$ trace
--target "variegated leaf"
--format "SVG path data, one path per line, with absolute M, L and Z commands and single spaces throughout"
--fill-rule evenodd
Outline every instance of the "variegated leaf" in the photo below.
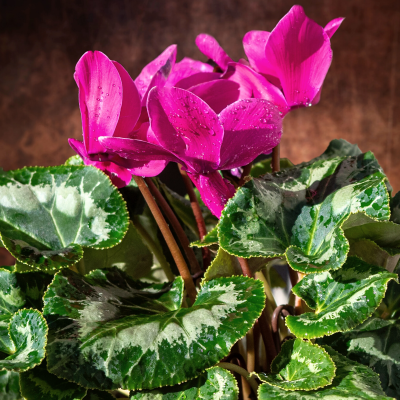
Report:
M 213 367 L 208 370 L 195 379 L 189 381 L 179 385 L 152 390 L 137 391 L 131 395 L 130 400 L 179 400 L 183 399 L 188 400 L 196 400 L 200 399 L 205 400 L 238 400 L 238 389 L 236 381 L 232 374 L 220 367 Z
M 260 373 L 258 376 L 262 381 L 287 391 L 300 390 L 312 390 L 326 386 L 332 383 L 335 373 L 335 365 L 330 357 L 325 350 L 317 345 L 298 339 L 286 341 L 282 346 L 281 351 L 271 364 L 271 374 Z
M 207 247 L 213 245 L 218 244 L 218 226 L 216 226 L 209 232 L 202 239 L 191 243 L 191 247 Z
M 242 257 L 262 256 L 267 257 L 285 256 L 292 268 L 307 273 L 339 268 L 344 263 L 349 246 L 342 230 L 342 224 L 353 213 L 363 212 L 378 220 L 389 220 L 389 199 L 385 184 L 386 178 L 372 153 L 366 153 L 358 156 L 327 159 L 320 159 L 312 163 L 307 163 L 273 174 L 267 174 L 261 178 L 254 179 L 238 190 L 236 194 L 227 204 L 222 214 L 218 229 L 220 245 L 229 253 Z
M 15 258 L 21 262 L 42 270 L 55 270 L 75 263 L 82 258 L 82 246 L 97 248 L 107 248 L 119 243 L 127 231 L 128 217 L 125 204 L 121 196 L 106 175 L 94 167 L 82 166 L 61 166 L 48 168 L 34 167 L 0 173 L 0 230 L 2 242 Z
M 64 165 L 69 166 L 83 166 L 84 164 L 83 160 L 82 159 L 79 155 L 74 155 L 67 159 Z
M 379 375 L 383 389 L 387 395 L 399 399 L 400 397 L 400 322 L 395 320 L 387 321 L 376 318 L 372 318 L 352 331 L 338 334 L 317 340 L 321 343 L 328 344 L 337 351 L 351 359 L 370 367 Z
M 4 370 L 0 372 L 0 400 L 23 400 L 20 391 L 19 378 L 19 374 L 15 372 L 11 371 Z
M 376 266 L 370 265 L 355 257 L 350 257 L 339 271 L 329 271 L 307 275 L 292 289 L 295 294 L 303 299 L 311 309 L 315 309 L 315 313 L 310 312 L 297 316 L 286 316 L 286 325 L 297 337 L 311 339 L 352 329 L 367 319 L 379 305 L 383 298 L 389 281 L 393 279 L 397 280 L 397 275 Z
M 258 400 L 280 399 L 285 400 L 312 400 L 316 399 L 335 400 L 341 400 L 345 399 L 352 400 L 389 400 L 392 398 L 386 397 L 381 388 L 378 375 L 369 368 L 348 359 L 335 351 L 328 346 L 324 346 L 325 351 L 329 354 L 336 366 L 336 375 L 331 385 L 326 386 L 317 390 L 309 391 L 300 390 L 298 391 L 286 391 L 280 388 L 269 385 L 267 383 L 263 384 L 259 387 Z
M 272 158 L 268 158 L 266 159 L 254 164 L 251 169 L 250 174 L 251 177 L 258 177 L 264 174 L 273 172 L 271 166 Z M 281 158 L 280 161 L 280 170 L 284 170 L 293 167 L 294 165 L 289 159 L 285 158 Z
M 244 277 L 222 278 L 204 283 L 192 308 L 181 308 L 183 287 L 181 278 L 177 278 L 173 284 L 163 285 L 147 285 L 134 281 L 117 269 L 107 270 L 97 270 L 84 277 L 67 270 L 58 273 L 46 293 L 44 313 L 49 322 L 49 336 L 47 350 L 48 368 L 51 373 L 85 386 L 108 390 L 120 387 L 133 390 L 148 389 L 177 384 L 197 376 L 206 369 L 214 365 L 228 354 L 233 344 L 249 330 L 261 313 L 265 299 L 261 282 Z

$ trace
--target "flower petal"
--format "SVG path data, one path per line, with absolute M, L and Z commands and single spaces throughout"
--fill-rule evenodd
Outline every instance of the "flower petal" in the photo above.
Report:
M 171 73 L 168 78 L 168 80 L 165 86 L 168 87 L 176 86 L 179 82 L 181 80 L 188 77 L 198 73 L 206 72 L 211 73 L 213 72 L 213 67 L 209 64 L 205 63 L 185 57 L 179 62 L 175 64 L 173 69 Z
M 187 164 L 191 172 L 207 173 L 215 169 L 219 163 L 219 156 L 223 135 L 223 129 L 215 112 L 202 100 L 190 92 L 179 88 L 155 89 L 150 92 L 148 102 L 148 109 L 151 127 L 158 141 L 163 148 L 173 153 Z
M 340 26 L 344 19 L 345 18 L 340 17 L 331 21 L 326 25 L 324 29 L 327 34 L 330 37 L 328 38 L 332 38 L 333 35 L 337 30 Z
M 207 72 L 200 72 L 202 73 L 197 73 L 182 79 L 174 86 L 179 88 L 186 89 L 186 90 L 196 85 L 207 82 L 219 79 L 222 75 L 221 73 Z
M 206 102 L 216 113 L 219 113 L 230 104 L 236 101 L 240 98 L 240 85 L 234 81 L 224 80 L 220 80 L 222 79 L 203 83 L 192 87 L 188 90 L 193 93 L 200 98 Z
M 270 33 L 265 31 L 250 31 L 245 34 L 243 40 L 243 44 L 246 55 L 252 68 L 258 72 L 262 72 L 266 71 L 267 67 L 265 66 L 266 62 L 265 53 L 265 49 L 266 43 Z
M 154 86 L 159 87 L 163 87 L 165 84 L 174 66 L 177 52 L 177 45 L 171 45 L 165 50 L 155 59 L 144 67 L 141 72 L 135 80 L 135 82 L 142 100 L 142 106 L 146 105 L 148 93 Z
M 230 182 L 223 178 L 217 170 L 207 175 L 200 175 L 188 173 L 189 176 L 198 189 L 204 203 L 214 215 L 220 218 L 222 210 L 223 210 L 226 203 L 235 193 L 235 188 Z
M 227 67 L 229 62 L 234 62 L 226 53 L 219 44 L 215 38 L 207 34 L 199 34 L 196 39 L 196 44 L 202 53 L 206 55 L 210 59 L 214 61 L 224 72 Z
M 310 105 L 314 97 L 321 88 L 327 72 L 331 64 L 332 54 L 329 37 L 323 28 L 306 16 L 301 6 L 293 6 L 288 14 L 284 16 L 271 33 L 267 41 L 265 52 L 267 67 L 266 72 L 279 78 L 284 93 L 289 106 L 296 107 Z
M 141 100 L 138 91 L 134 82 L 126 70 L 117 61 L 113 61 L 114 65 L 117 69 L 122 82 L 122 104 L 118 121 L 113 136 L 118 137 L 128 137 L 130 132 L 133 130 L 138 120 L 141 113 Z
M 168 161 L 162 160 L 154 160 L 134 168 L 130 168 L 130 172 L 134 175 L 145 177 L 153 177 L 159 175 L 164 169 L 168 163 Z
M 122 86 L 122 82 L 117 69 L 109 58 L 104 54 L 98 51 L 85 53 L 78 62 L 76 66 L 76 72 L 74 76 L 79 88 L 79 103 L 82 119 L 84 143 L 88 154 L 93 154 L 105 151 L 98 141 L 98 136 L 112 136 L 118 123 L 122 102 L 121 90 Z
M 239 99 L 250 98 L 252 97 L 259 98 L 269 101 L 277 106 L 284 116 L 289 110 L 285 98 L 281 90 L 272 84 L 264 77 L 247 66 L 240 63 L 230 63 L 227 71 L 222 78 L 233 81 L 239 84 L 241 93 Z
M 87 154 L 85 146 L 83 142 L 72 138 L 69 138 L 68 141 L 69 144 L 72 149 L 83 159 L 87 158 Z
M 224 138 L 221 149 L 221 156 L 220 169 L 230 169 L 243 166 L 254 160 L 259 155 L 263 153 L 268 153 L 279 143 L 282 132 L 282 118 L 277 107 L 270 102 L 260 99 L 244 99 L 230 105 L 220 113 L 219 118 L 224 127 Z

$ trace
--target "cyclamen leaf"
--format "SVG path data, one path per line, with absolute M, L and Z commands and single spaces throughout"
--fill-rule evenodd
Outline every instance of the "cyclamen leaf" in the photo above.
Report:
M 335 333 L 352 329 L 367 319 L 379 305 L 384 296 L 388 282 L 392 279 L 397 280 L 397 275 L 390 273 L 379 267 L 370 265 L 355 257 L 350 257 L 339 271 L 329 271 L 307 275 L 292 289 L 295 294 L 303 299 L 311 309 L 315 309 L 315 314 L 310 312 L 297 316 L 286 316 L 286 325 L 296 337 L 311 339 Z
M 400 224 L 400 192 L 398 192 L 391 200 L 391 221 L 392 221 L 397 224 Z
M 0 369 L 4 369 L 22 372 L 27 370 L 41 363 L 45 356 L 45 350 L 48 327 L 45 320 L 39 311 L 30 309 L 23 309 L 14 314 L 9 323 L 8 327 L 10 338 L 10 342 L 13 346 L 11 354 L 7 357 L 0 360 Z
M 47 371 L 45 360 L 41 365 L 39 365 L 34 368 L 20 374 L 20 386 L 23 397 L 29 400 L 81 400 L 86 396 L 87 389 L 77 385 L 74 383 L 61 379 Z
M 351 213 L 364 212 L 376 219 L 384 220 L 389 218 L 389 199 L 385 184 L 386 179 L 372 153 L 367 153 L 354 157 L 339 157 L 327 160 L 321 159 L 310 165 L 297 166 L 278 173 L 264 175 L 245 184 L 227 204 L 222 214 L 218 229 L 220 244 L 227 252 L 242 257 L 252 257 L 256 256 L 273 257 L 285 255 L 292 268 L 307 273 L 339 268 L 345 260 L 349 247 L 341 226 Z
M 400 313 L 400 284 L 394 281 L 390 281 L 388 286 L 383 302 L 386 306 L 386 312 L 385 310 L 386 317 L 399 319 Z M 400 271 L 400 262 L 395 269 L 394 271 L 399 277 Z
M 88 390 L 88 392 L 86 396 L 85 396 L 83 400 L 112 400 L 116 398 L 107 392 L 98 390 Z
M 272 159 L 273 158 L 270 158 L 263 160 L 253 165 L 250 172 L 250 176 L 254 177 L 258 177 L 266 173 L 273 173 L 271 165 Z M 294 165 L 289 159 L 285 158 L 281 158 L 280 161 L 280 170 L 282 170 L 290 168 L 294 166 Z
M 83 160 L 82 159 L 79 155 L 74 155 L 67 159 L 64 165 L 69 166 L 83 166 L 84 164 Z
M 113 247 L 102 250 L 84 248 L 84 257 L 80 260 L 76 266 L 82 274 L 86 274 L 93 270 L 98 269 L 110 268 L 114 266 L 120 269 L 135 279 L 143 278 L 149 274 L 153 263 L 153 255 L 145 244 L 131 221 L 127 233 L 120 243 Z
M 263 384 L 259 387 L 258 396 L 259 400 L 279 399 L 290 400 L 309 400 L 318 399 L 341 400 L 345 399 L 352 400 L 390 400 L 381 389 L 378 375 L 369 368 L 348 359 L 335 351 L 328 346 L 324 346 L 325 351 L 329 354 L 337 368 L 335 377 L 332 384 L 314 391 L 286 391 L 280 388 L 269 385 L 267 383 Z
M 257 374 L 261 381 L 288 391 L 299 390 L 311 390 L 323 387 L 331 384 L 335 374 L 335 365 L 330 357 L 323 348 L 300 339 L 286 341 L 282 346 L 281 351 L 271 364 L 271 374 L 265 374 L 263 373 Z
M 400 321 L 386 321 L 374 318 L 352 331 L 338 334 L 318 340 L 320 343 L 328 344 L 337 351 L 351 359 L 372 368 L 379 376 L 383 389 L 387 395 L 400 399 L 400 355 L 399 351 L 400 335 Z M 382 326 L 385 322 L 387 324 Z
M 145 390 L 136 392 L 131 395 L 130 400 L 194 400 L 200 399 L 207 400 L 238 400 L 238 389 L 236 381 L 232 374 L 220 367 L 214 367 L 209 369 L 194 380 L 191 380 L 180 385 L 176 385 L 172 387 L 165 387 L 149 391 Z
M 191 247 L 206 247 L 210 246 L 214 244 L 218 244 L 218 226 L 214 228 L 203 237 L 203 239 L 196 241 L 191 243 Z
M 182 280 L 178 277 L 173 284 L 161 285 L 147 285 L 134 281 L 116 269 L 94 271 L 84 278 L 68 270 L 58 272 L 44 297 L 45 304 L 44 313 L 49 322 L 49 336 L 47 350 L 49 372 L 87 387 L 109 390 L 119 388 L 138 390 L 176 384 L 194 378 L 226 356 L 235 342 L 249 330 L 261 313 L 265 299 L 261 282 L 245 277 L 221 278 L 204 283 L 192 308 L 180 308 L 183 294 Z
M 107 248 L 119 243 L 127 231 L 128 219 L 125 203 L 117 190 L 106 175 L 94 167 L 82 166 L 32 167 L 14 171 L 0 172 L 0 225 L 1 241 L 16 259 L 37 269 L 54 270 L 74 264 L 82 258 L 82 246 L 97 248 Z
M 15 372 L 3 370 L 4 371 L 0 371 L 0 398 L 3 400 L 23 400 L 20 392 L 19 381 L 19 374 Z

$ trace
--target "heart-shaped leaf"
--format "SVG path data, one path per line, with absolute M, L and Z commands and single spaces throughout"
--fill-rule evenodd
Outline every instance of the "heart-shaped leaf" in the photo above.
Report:
M 297 337 L 311 339 L 352 329 L 370 317 L 383 298 L 389 281 L 393 279 L 397 280 L 397 275 L 376 266 L 370 265 L 355 257 L 350 257 L 339 271 L 328 271 L 321 273 L 316 273 L 305 276 L 292 290 L 295 294 L 303 299 L 311 309 L 315 309 L 315 313 L 308 312 L 298 316 L 286 316 L 286 325 Z
M 83 166 L 84 164 L 83 159 L 78 155 L 74 155 L 67 159 L 64 165 L 69 166 Z
M 45 295 L 44 313 L 49 322 L 49 336 L 47 350 L 49 372 L 87 387 L 95 387 L 105 390 L 120 388 L 135 390 L 147 389 L 176 384 L 194 378 L 206 369 L 214 365 L 228 354 L 233 344 L 249 330 L 261 313 L 265 299 L 261 282 L 245 277 L 221 278 L 204 283 L 192 308 L 181 308 L 183 292 L 182 279 L 178 277 L 173 284 L 159 285 L 147 285 L 133 280 L 117 269 L 94 271 L 84 278 L 67 269 L 57 274 Z
M 93 270 L 98 269 L 110 268 L 114 266 L 122 270 L 135 279 L 139 279 L 148 275 L 153 265 L 153 255 L 143 241 L 134 225 L 130 221 L 128 232 L 120 243 L 114 247 L 101 250 L 86 248 L 84 250 L 84 257 L 77 263 L 76 267 L 82 274 L 86 274 Z
M 41 363 L 45 355 L 45 350 L 48 328 L 45 320 L 42 315 L 38 310 L 28 309 L 23 309 L 13 315 L 8 325 L 10 349 L 6 352 L 10 355 L 0 360 L 0 369 L 4 369 L 22 372 L 27 370 Z
M 216 226 L 201 239 L 201 240 L 190 243 L 192 247 L 207 247 L 216 244 L 218 244 L 218 231 L 217 226 Z
M 23 400 L 20 391 L 19 378 L 19 374 L 15 372 L 11 371 L 4 370 L 0 372 L 0 398 L 3 400 Z
M 310 165 L 306 164 L 277 173 L 264 175 L 249 182 L 237 191 L 236 195 L 228 202 L 222 214 L 218 229 L 220 244 L 227 252 L 242 257 L 252 257 L 256 256 L 273 257 L 285 255 L 292 268 L 307 273 L 340 268 L 346 258 L 349 246 L 341 228 L 342 224 L 352 213 L 363 212 L 377 219 L 389 219 L 389 200 L 385 183 L 386 179 L 372 152 L 352 157 L 337 157 L 329 160 L 321 159 Z
M 336 366 L 336 375 L 331 385 L 329 385 L 314 391 L 286 391 L 280 388 L 272 386 L 266 383 L 259 386 L 258 399 L 261 400 L 277 399 L 292 400 L 311 400 L 318 399 L 341 400 L 345 399 L 354 400 L 390 400 L 381 389 L 378 375 L 369 368 L 348 359 L 335 351 L 328 346 L 324 346 L 324 348 L 331 358 Z
M 325 350 L 317 345 L 298 339 L 286 341 L 282 346 L 281 351 L 271 364 L 271 374 L 260 373 L 258 376 L 262 381 L 285 390 L 293 391 L 294 390 L 311 390 L 323 387 L 331 384 L 335 374 L 335 365 L 330 357 Z
M 271 166 L 272 158 L 268 158 L 266 159 L 254 164 L 251 169 L 250 174 L 251 177 L 258 177 L 264 174 L 273 172 Z M 285 158 L 281 158 L 280 161 L 280 170 L 289 169 L 287 168 L 292 168 L 294 165 L 289 159 Z
M 180 385 L 176 385 L 172 387 L 166 387 L 149 391 L 145 390 L 136 392 L 131 395 L 130 400 L 147 400 L 151 399 L 164 400 L 196 400 L 200 399 L 207 400 L 238 400 L 238 389 L 236 381 L 232 374 L 220 367 L 213 367 L 208 370 L 195 379 L 191 380 Z
M 118 244 L 124 236 L 127 229 L 128 219 L 125 203 L 117 190 L 106 175 L 96 168 L 87 166 L 61 166 L 48 168 L 32 167 L 14 171 L 0 172 L 0 230 L 2 242 L 15 258 L 21 262 L 42 270 L 55 270 L 75 263 L 82 258 L 82 246 L 97 248 L 106 248 Z
M 318 339 L 319 343 L 330 344 L 334 349 L 352 360 L 359 362 L 372 368 L 375 372 L 379 374 L 383 389 L 387 395 L 398 399 L 400 396 L 400 354 L 399 350 L 400 338 L 400 321 L 387 321 L 376 318 L 372 318 L 352 331 L 343 333 L 339 333 L 329 337 Z
M 82 400 L 86 395 L 87 389 L 76 384 L 60 378 L 48 372 L 45 361 L 43 361 L 41 365 L 39 365 L 34 368 L 20 374 L 20 386 L 23 397 L 29 400 Z

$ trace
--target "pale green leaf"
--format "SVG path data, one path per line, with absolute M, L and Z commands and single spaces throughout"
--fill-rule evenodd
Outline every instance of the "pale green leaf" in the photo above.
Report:
M 261 400 L 280 399 L 285 400 L 311 400 L 315 399 L 334 400 L 390 400 L 381 389 L 378 375 L 374 373 L 371 369 L 348 359 L 335 351 L 328 346 L 324 346 L 325 350 L 330 356 L 337 367 L 336 374 L 332 384 L 320 389 L 312 391 L 286 391 L 280 388 L 266 384 L 262 384 L 259 388 L 258 399 Z
M 82 159 L 79 155 L 74 155 L 67 159 L 64 165 L 69 166 L 83 166 L 84 164 L 83 160 Z
M 282 389 L 291 391 L 296 390 L 312 390 L 326 386 L 332 383 L 335 373 L 335 365 L 330 357 L 323 348 L 300 339 L 287 340 L 282 346 L 281 351 L 271 364 L 271 374 L 262 373 L 258 374 L 259 378 L 270 385 L 278 387 Z
M 352 329 L 370 317 L 383 299 L 388 283 L 391 279 L 397 279 L 397 275 L 376 266 L 370 265 L 355 257 L 350 257 L 339 271 L 328 271 L 305 276 L 292 290 L 298 296 L 302 298 L 311 309 L 315 309 L 315 313 L 310 312 L 297 316 L 288 316 L 285 321 L 289 329 L 298 337 L 310 339 Z
M 200 399 L 207 400 L 238 400 L 238 389 L 236 381 L 232 374 L 220 367 L 213 367 L 208 370 L 195 379 L 189 381 L 179 385 L 152 390 L 137 391 L 131 395 L 130 400 L 179 400 L 183 399 L 188 400 L 196 400 Z
M 54 270 L 76 263 L 82 256 L 82 246 L 97 248 L 107 248 L 119 243 L 127 230 L 128 218 L 125 203 L 117 190 L 106 175 L 94 167 L 82 166 L 32 167 L 14 171 L 0 172 L 0 227 L 1 239 L 6 248 L 21 262 L 42 270 Z
M 249 330 L 261 313 L 265 299 L 261 282 L 245 277 L 221 278 L 206 282 L 202 287 L 192 308 L 180 308 L 183 287 L 181 278 L 177 278 L 174 284 L 160 285 L 148 285 L 132 280 L 117 269 L 92 271 L 86 278 L 64 269 L 56 275 L 45 296 L 44 313 L 49 322 L 49 334 L 47 350 L 49 372 L 84 386 L 107 390 L 118 388 L 137 390 L 177 384 L 196 377 L 206 369 L 214 365 L 227 355 L 234 343 Z
M 191 243 L 191 247 L 207 247 L 216 244 L 218 244 L 218 226 L 216 226 L 209 232 L 202 239 Z

